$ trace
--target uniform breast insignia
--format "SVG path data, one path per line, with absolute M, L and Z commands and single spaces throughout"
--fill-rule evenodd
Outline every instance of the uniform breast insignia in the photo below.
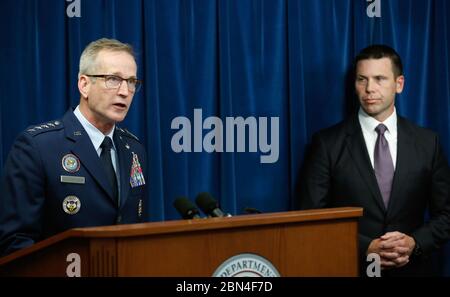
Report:
M 145 185 L 145 181 L 140 163 L 139 162 L 138 155 L 133 152 L 132 151 L 133 157 L 133 162 L 131 167 L 130 180 L 130 184 L 132 188 L 139 186 Z
M 85 184 L 85 177 L 79 176 L 73 176 L 61 175 L 60 178 L 60 182 L 63 183 L 80 184 Z
M 62 166 L 64 170 L 70 173 L 74 173 L 78 171 L 80 168 L 80 162 L 78 158 L 75 155 L 71 154 L 66 154 L 62 159 Z
M 78 197 L 72 195 L 68 195 L 63 201 L 63 210 L 68 214 L 73 215 L 79 212 L 79 211 L 81 207 L 81 203 Z

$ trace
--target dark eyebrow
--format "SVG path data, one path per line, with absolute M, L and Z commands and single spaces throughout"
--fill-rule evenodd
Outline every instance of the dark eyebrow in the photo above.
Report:
M 387 76 L 383 75 L 379 74 L 381 75 L 377 75 L 371 76 L 377 79 L 383 78 L 387 78 Z M 356 78 L 361 78 L 368 79 L 368 77 L 363 75 L 358 74 L 357 73 Z

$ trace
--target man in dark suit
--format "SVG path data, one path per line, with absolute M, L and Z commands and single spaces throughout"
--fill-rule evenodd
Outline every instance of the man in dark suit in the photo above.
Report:
M 300 205 L 303 209 L 313 208 L 351 206 L 363 207 L 364 213 L 359 222 L 359 239 L 361 274 L 366 275 L 366 255 L 373 253 L 380 255 L 382 275 L 429 275 L 432 271 L 429 254 L 448 240 L 450 229 L 450 176 L 448 164 L 443 154 L 436 134 L 429 130 L 417 126 L 397 115 L 394 104 L 396 94 L 402 92 L 405 80 L 400 57 L 392 48 L 382 45 L 375 45 L 363 49 L 355 59 L 355 88 L 360 104 L 359 112 L 347 120 L 317 133 L 313 137 L 309 157 L 305 160 L 304 177 L 301 190 Z M 424 221 L 427 208 L 429 212 L 428 222 Z
M 31 126 L 18 136 L 7 159 L 1 181 L 0 214 L 0 254 L 4 255 L 28 246 L 47 237 L 71 228 L 92 226 L 135 223 L 149 220 L 148 198 L 146 192 L 147 175 L 145 150 L 137 138 L 129 132 L 115 125 L 126 117 L 134 95 L 141 83 L 136 77 L 137 67 L 132 47 L 112 39 L 100 39 L 89 44 L 81 55 L 78 86 L 81 95 L 79 104 L 75 110 L 70 109 L 61 120 L 50 121 L 40 125 Z

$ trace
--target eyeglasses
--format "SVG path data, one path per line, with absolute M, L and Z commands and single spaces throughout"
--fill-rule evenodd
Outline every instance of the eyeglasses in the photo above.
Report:
M 121 83 L 126 80 L 128 89 L 130 92 L 138 92 L 143 82 L 135 78 L 130 78 L 126 79 L 116 75 L 91 75 L 85 74 L 89 77 L 102 78 L 105 80 L 105 84 L 106 88 L 110 89 L 114 89 L 118 88 L 123 84 Z

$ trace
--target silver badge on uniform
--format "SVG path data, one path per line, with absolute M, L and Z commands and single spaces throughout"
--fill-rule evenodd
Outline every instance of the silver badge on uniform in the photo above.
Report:
M 77 172 L 80 168 L 80 162 L 78 158 L 75 155 L 71 154 L 66 154 L 62 159 L 62 166 L 64 170 L 68 172 L 73 173 Z
M 68 214 L 72 215 L 77 214 L 81 207 L 81 202 L 78 197 L 77 197 L 73 195 L 68 195 L 63 201 L 63 210 Z

